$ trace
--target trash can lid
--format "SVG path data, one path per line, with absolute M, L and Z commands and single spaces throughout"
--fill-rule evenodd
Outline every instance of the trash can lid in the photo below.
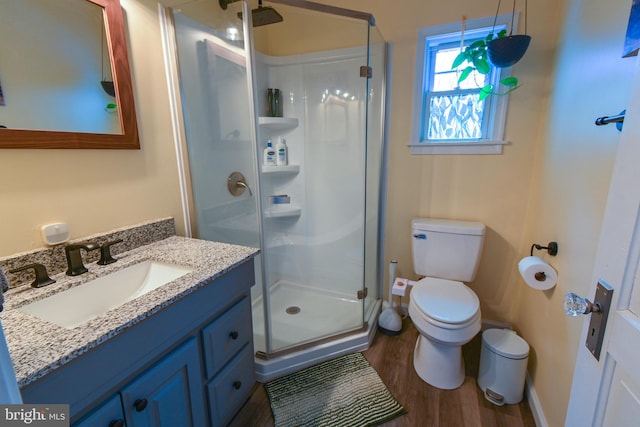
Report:
M 516 332 L 508 329 L 488 329 L 483 332 L 482 337 L 484 343 L 492 351 L 502 356 L 512 359 L 522 359 L 528 356 L 529 350 L 529 346 L 526 341 L 516 334 Z

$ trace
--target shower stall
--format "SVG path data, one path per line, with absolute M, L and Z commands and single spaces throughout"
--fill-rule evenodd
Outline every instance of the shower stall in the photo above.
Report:
M 252 10 L 248 2 L 233 0 L 190 0 L 173 7 L 161 7 L 168 77 L 171 91 L 187 232 L 194 237 L 261 248 L 256 263 L 256 284 L 252 290 L 252 310 L 257 380 L 264 381 L 336 356 L 366 348 L 373 338 L 380 301 L 382 262 L 381 246 L 384 186 L 384 101 L 386 45 L 370 14 L 299 0 L 273 0 Z M 263 154 L 269 139 L 275 145 L 281 139 L 286 140 L 288 164 L 265 165 Z

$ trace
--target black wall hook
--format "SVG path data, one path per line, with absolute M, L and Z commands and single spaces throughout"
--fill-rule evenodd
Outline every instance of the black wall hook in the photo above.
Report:
M 623 123 L 625 118 L 626 110 L 622 110 L 619 115 L 613 116 L 606 116 L 600 117 L 595 120 L 595 124 L 598 126 L 606 125 L 611 123 L 615 123 L 618 131 L 621 131 L 623 127 Z
M 534 248 L 538 250 L 542 250 L 546 249 L 549 255 L 554 256 L 556 256 L 558 252 L 558 243 L 556 242 L 550 242 L 549 241 L 548 246 L 542 246 L 536 243 L 532 244 L 531 249 L 531 256 L 533 256 L 533 252 Z

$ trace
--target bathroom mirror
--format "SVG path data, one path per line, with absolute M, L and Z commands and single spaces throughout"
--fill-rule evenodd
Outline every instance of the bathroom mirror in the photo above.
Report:
M 123 17 L 119 0 L 0 0 L 0 131 L 0 148 L 103 149 L 140 149 Z M 31 10 L 24 9 L 28 3 Z M 113 81 L 113 89 L 108 88 Z

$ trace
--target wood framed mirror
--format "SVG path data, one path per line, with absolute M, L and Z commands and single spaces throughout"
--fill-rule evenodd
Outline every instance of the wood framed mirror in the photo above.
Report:
M 51 8 L 46 14 L 40 9 L 36 15 L 41 17 L 42 22 L 25 22 L 18 11 L 5 11 L 4 8 L 18 7 L 22 2 L 0 0 L 0 16 L 5 16 L 5 21 L 0 20 L 0 26 L 11 28 L 14 20 L 13 29 L 24 28 L 31 33 L 39 33 L 39 27 L 54 27 L 53 31 L 62 35 L 61 39 L 50 40 L 48 36 L 40 34 L 38 49 L 46 53 L 39 64 L 25 65 L 17 62 L 22 57 L 33 57 L 22 44 L 24 38 L 10 32 L 14 49 L 0 61 L 0 148 L 55 149 L 136 149 L 140 148 L 123 16 L 119 0 L 50 0 Z M 64 90 L 72 91 L 89 77 L 78 68 L 85 68 L 84 63 L 91 63 L 91 95 L 83 94 L 82 101 L 67 102 L 64 95 L 59 95 L 60 102 L 51 101 L 50 92 L 61 94 Z M 70 114 L 76 114 L 80 130 L 45 123 L 55 119 L 59 109 L 70 110 Z M 71 25 L 58 24 L 68 18 L 75 28 L 80 19 L 77 15 L 89 8 L 93 22 L 86 24 L 91 34 L 75 34 Z M 88 112 L 115 123 L 113 129 L 105 131 L 93 128 L 81 129 L 91 119 L 86 119 Z M 68 71 L 62 77 L 56 76 L 53 84 L 46 83 L 46 78 L 40 78 L 34 83 L 28 80 L 28 76 L 38 73 L 45 77 L 60 68 Z M 105 94 L 100 75 L 108 74 L 107 80 L 112 80 L 115 93 Z M 28 96 L 35 99 L 35 104 L 22 104 L 22 99 Z M 75 65 L 71 59 L 73 55 L 83 62 L 82 67 Z M 91 38 L 92 52 L 85 48 Z M 68 11 L 63 10 L 64 3 L 70 4 Z M 55 68 L 53 62 L 59 62 L 63 66 Z M 40 0 L 39 7 L 47 3 Z M 7 67 L 12 67 L 12 76 Z M 3 56 L 8 51 L 3 48 Z

